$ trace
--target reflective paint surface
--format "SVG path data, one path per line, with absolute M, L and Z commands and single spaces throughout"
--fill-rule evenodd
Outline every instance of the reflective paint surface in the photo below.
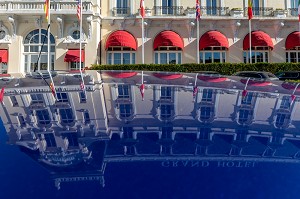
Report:
M 97 197 L 110 198 L 286 198 L 294 198 L 299 195 L 298 186 L 300 163 L 300 135 L 298 131 L 300 127 L 298 84 L 240 78 L 231 76 L 225 77 L 215 74 L 170 73 L 139 71 L 128 72 L 112 71 L 85 71 L 84 79 L 87 92 L 83 96 L 80 86 L 80 78 L 72 73 L 60 72 L 53 78 L 57 92 L 57 100 L 53 97 L 49 88 L 41 79 L 28 77 L 24 78 L 8 77 L 0 79 L 0 88 L 5 88 L 3 101 L 0 105 L 1 159 L 0 171 L 1 183 L 0 190 L 4 198 L 93 198 Z

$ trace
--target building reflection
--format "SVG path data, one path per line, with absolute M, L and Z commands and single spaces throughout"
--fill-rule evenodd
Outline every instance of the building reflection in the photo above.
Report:
M 269 82 L 263 81 L 245 86 L 245 80 L 237 77 L 229 77 L 195 74 L 184 74 L 141 72 L 98 71 L 86 71 L 84 76 L 87 92 L 83 93 L 80 88 L 80 78 L 77 73 L 60 72 L 53 78 L 57 89 L 57 99 L 55 99 L 44 81 L 36 76 L 5 78 L 0 79 L 0 88 L 5 87 L 5 93 L 3 102 L 0 106 L 0 115 L 8 135 L 8 144 L 19 145 L 20 149 L 49 170 L 57 188 L 64 182 L 97 180 L 103 186 L 105 185 L 104 176 L 106 164 L 113 162 L 158 161 L 162 162 L 162 166 L 171 166 L 178 161 L 193 166 L 206 165 L 213 160 L 218 166 L 231 167 L 249 167 L 256 162 L 279 162 L 300 163 L 300 138 L 298 130 L 300 126 L 299 103 L 297 96 L 291 100 L 293 89 L 286 88 L 298 88 L 292 83 L 288 87 L 279 81 Z M 145 84 L 144 101 L 142 97 L 140 84 Z M 243 95 L 243 91 L 247 86 L 247 93 Z

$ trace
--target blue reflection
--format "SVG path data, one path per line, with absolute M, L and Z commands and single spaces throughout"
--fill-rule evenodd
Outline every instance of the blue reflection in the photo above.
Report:
M 299 108 L 299 100 L 296 91 L 296 99 L 290 100 L 296 84 L 278 81 L 266 82 L 251 78 L 251 85 L 245 85 L 245 79 L 238 77 L 203 76 L 192 74 L 175 75 L 171 73 L 161 73 L 154 76 L 152 72 L 86 71 L 84 78 L 86 86 L 85 103 L 82 103 L 80 81 L 76 75 L 60 73 L 53 78 L 58 90 L 56 99 L 42 81 L 30 77 L 5 81 L 0 80 L 0 89 L 5 85 L 4 101 L 0 105 L 0 115 L 3 122 L 0 124 L 1 140 L 0 175 L 5 181 L 0 189 L 6 198 L 20 198 L 21 194 L 9 192 L 15 184 L 21 183 L 22 198 L 30 198 L 47 193 L 50 198 L 68 197 L 79 198 L 85 194 L 85 198 L 90 198 L 96 194 L 105 198 L 160 198 L 170 196 L 185 198 L 189 195 L 193 197 L 220 198 L 245 198 L 245 189 L 256 189 L 250 198 L 283 198 L 288 192 L 294 199 L 299 193 L 296 181 L 300 178 L 297 174 L 300 166 L 300 140 L 298 131 L 300 127 Z M 145 83 L 144 101 L 140 85 Z M 198 88 L 197 95 L 193 97 L 194 85 Z M 7 140 L 10 145 L 3 144 L 3 140 Z M 208 188 L 199 190 L 199 186 Z M 283 183 L 290 188 L 282 187 Z M 140 191 L 146 187 L 147 191 Z M 90 193 L 84 192 L 88 188 Z M 30 194 L 27 190 L 34 190 Z M 130 188 L 135 190 L 129 193 Z

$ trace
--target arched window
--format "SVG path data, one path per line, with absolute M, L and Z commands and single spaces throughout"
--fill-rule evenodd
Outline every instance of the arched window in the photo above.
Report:
M 47 30 L 41 29 L 37 29 L 33 31 L 32 31 L 25 37 L 24 42 L 24 72 L 28 73 L 35 70 L 47 70 L 48 65 L 47 60 L 48 55 L 47 34 Z M 51 65 L 50 70 L 54 70 L 55 50 L 55 41 L 54 37 L 50 34 L 50 67 Z M 40 58 L 38 61 L 39 54 L 41 52 Z M 43 44 L 44 41 L 44 46 Z
M 271 50 L 273 50 L 274 46 L 272 40 L 269 35 L 265 33 L 262 31 L 253 31 L 251 34 L 251 56 L 249 48 L 250 50 L 249 34 L 246 35 L 243 41 L 243 45 L 244 55 L 243 54 L 244 59 L 244 63 L 250 63 L 250 62 L 254 63 L 263 62 L 269 62 L 269 55 Z
M 107 64 L 135 64 L 135 52 L 137 48 L 137 45 L 135 37 L 127 31 L 123 31 L 119 30 L 121 31 L 116 31 L 109 35 L 109 36 L 106 42 L 107 58 Z
M 153 48 L 155 52 L 155 64 L 181 64 L 181 58 L 183 46 L 184 46 L 182 38 L 176 33 L 172 31 L 163 31 L 156 36 L 154 40 Z
M 299 31 L 295 31 L 288 35 L 287 39 L 286 40 L 285 46 L 286 50 L 286 62 L 300 63 L 300 33 Z
M 226 62 L 226 51 L 228 50 L 229 46 L 228 40 L 226 36 L 221 33 L 217 31 L 208 31 L 202 35 L 199 42 L 200 58 L 200 63 L 213 63 L 215 62 L 222 63 Z

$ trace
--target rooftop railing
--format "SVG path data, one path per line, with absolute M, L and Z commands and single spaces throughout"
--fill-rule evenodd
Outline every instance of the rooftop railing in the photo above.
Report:
M 23 13 L 21 14 L 28 13 L 44 13 L 44 1 L 5 1 L 0 3 L 0 13 Z M 56 1 L 58 2 L 51 1 L 50 8 L 50 12 L 54 13 L 55 14 L 61 14 L 76 13 L 77 11 L 77 5 L 78 5 L 77 1 Z M 85 14 L 92 14 L 92 2 L 91 2 L 86 1 L 82 2 L 82 13 Z

